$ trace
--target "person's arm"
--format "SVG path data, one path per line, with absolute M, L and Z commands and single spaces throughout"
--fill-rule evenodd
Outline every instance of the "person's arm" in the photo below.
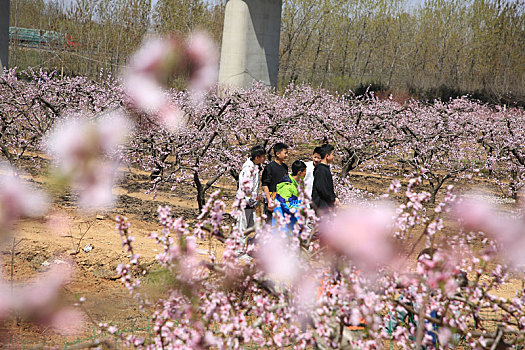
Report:
M 242 167 L 240 174 L 239 172 L 239 189 L 242 188 L 242 185 L 244 181 L 248 178 L 249 174 L 249 168 L 243 165 L 243 169 Z
M 341 203 L 339 199 L 335 193 L 335 187 L 333 183 L 333 177 L 330 171 L 329 174 L 329 188 L 331 193 L 330 196 L 334 199 L 332 203 L 337 207 L 341 207 Z
M 271 195 L 269 189 L 269 187 L 267 186 L 262 186 L 262 188 L 264 196 L 268 202 L 271 200 Z
M 269 209 L 273 206 L 273 202 L 271 198 L 271 194 L 269 190 L 269 186 L 271 183 L 272 178 L 271 169 L 269 169 L 269 165 L 268 164 L 263 171 L 261 179 L 262 187 L 263 194 L 267 201 Z
M 259 201 L 260 199 L 259 193 L 260 183 L 260 177 L 259 175 L 260 169 L 258 165 L 255 165 L 251 172 L 253 185 L 252 188 L 252 199 Z
M 251 199 L 256 200 L 257 198 L 257 192 L 259 187 L 258 180 L 258 176 L 256 173 L 258 170 L 257 166 L 252 166 L 249 164 L 245 164 L 242 169 L 242 170 L 239 175 L 239 192 L 241 189 L 243 184 L 245 180 L 251 179 L 253 183 L 252 184 L 252 192 L 248 197 L 247 199 Z
M 335 203 L 337 206 L 339 202 L 335 193 L 335 188 L 333 182 L 333 177 L 330 170 L 328 170 L 328 174 L 329 184 L 328 188 L 329 196 L 332 200 L 332 203 Z

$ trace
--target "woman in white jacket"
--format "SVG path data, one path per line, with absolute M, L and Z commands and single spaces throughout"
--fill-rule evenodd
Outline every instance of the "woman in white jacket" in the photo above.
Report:
M 315 147 L 313 151 L 312 157 L 312 161 L 306 162 L 305 163 L 307 167 L 306 171 L 306 175 L 303 181 L 304 181 L 305 187 L 305 192 L 310 200 L 312 199 L 312 193 L 314 177 L 313 174 L 315 167 L 315 166 L 321 162 L 321 157 L 320 153 L 321 151 L 321 147 Z
M 241 171 L 239 175 L 239 187 L 237 193 L 238 198 L 246 197 L 246 205 L 243 212 L 238 219 L 238 225 L 240 232 L 244 232 L 255 224 L 255 210 L 257 203 L 260 184 L 260 165 L 266 160 L 266 153 L 263 146 L 255 146 L 250 149 L 250 156 L 244 163 Z M 246 184 L 250 182 L 251 179 L 251 186 L 246 190 Z

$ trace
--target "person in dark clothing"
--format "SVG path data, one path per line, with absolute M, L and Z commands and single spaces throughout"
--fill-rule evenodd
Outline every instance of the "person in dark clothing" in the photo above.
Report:
M 339 206 L 339 201 L 335 194 L 333 180 L 330 168 L 330 164 L 333 162 L 334 156 L 334 146 L 326 144 L 321 147 L 321 162 L 314 168 L 314 179 L 312 193 L 312 201 L 318 214 L 322 214 L 333 209 L 335 206 Z
M 288 168 L 285 162 L 288 158 L 288 146 L 283 143 L 276 143 L 273 148 L 275 159 L 266 166 L 261 176 L 262 188 L 265 200 L 265 213 L 267 217 L 266 223 L 271 223 L 273 210 L 275 209 L 275 205 L 274 200 L 276 192 L 276 188 L 281 179 L 288 174 Z

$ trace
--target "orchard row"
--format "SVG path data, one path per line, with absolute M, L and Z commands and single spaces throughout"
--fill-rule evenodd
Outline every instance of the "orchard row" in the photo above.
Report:
M 429 186 L 433 201 L 444 185 L 460 177 L 485 176 L 499 185 L 504 194 L 515 198 L 525 183 L 525 115 L 524 109 L 485 105 L 465 98 L 429 104 L 411 101 L 402 105 L 390 99 L 382 100 L 372 96 L 335 95 L 305 85 L 289 87 L 279 95 L 260 85 L 255 85 L 245 91 L 226 92 L 220 95 L 212 93 L 198 103 L 186 94 L 174 91 L 165 97 L 182 110 L 181 123 L 185 126 L 176 130 L 165 128 L 154 115 L 142 113 L 125 93 L 119 80 L 109 78 L 99 84 L 80 77 L 59 79 L 55 74 L 39 71 L 18 72 L 12 70 L 0 78 L 0 109 L 2 113 L 0 143 L 2 156 L 17 167 L 22 156 L 45 149 L 42 141 L 56 123 L 69 114 L 81 114 L 95 120 L 105 113 L 124 108 L 135 117 L 136 122 L 125 147 L 119 148 L 119 160 L 151 172 L 152 191 L 162 184 L 192 183 L 196 189 L 199 208 L 204 205 L 207 191 L 220 178 L 232 176 L 235 180 L 249 148 L 258 143 L 269 149 L 275 142 L 284 142 L 294 147 L 308 145 L 312 147 L 326 141 L 335 145 L 337 150 L 336 162 L 341 182 L 352 170 L 361 169 L 393 176 L 421 174 Z

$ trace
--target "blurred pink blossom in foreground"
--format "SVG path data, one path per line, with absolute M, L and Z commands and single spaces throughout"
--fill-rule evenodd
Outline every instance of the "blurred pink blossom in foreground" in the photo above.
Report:
M 5 318 L 11 315 L 16 315 L 39 324 L 52 327 L 62 334 L 72 334 L 77 333 L 82 329 L 84 322 L 84 316 L 80 311 L 72 308 L 62 308 L 60 305 L 60 294 L 62 287 L 70 281 L 72 273 L 72 267 L 68 264 L 54 264 L 50 270 L 39 276 L 34 280 L 24 285 L 16 286 L 12 291 L 9 284 L 0 278 L 0 321 Z
M 88 119 L 85 115 L 70 116 L 57 125 L 46 141 L 46 146 L 58 169 L 59 175 L 71 185 L 74 191 L 79 194 L 79 204 L 86 209 L 94 209 L 110 205 L 113 199 L 112 190 L 116 175 L 117 165 L 115 158 L 119 145 L 123 144 L 130 131 L 130 126 L 127 118 L 119 111 L 114 111 L 98 118 Z
M 163 38 L 158 37 L 146 41 L 143 45 L 130 59 L 130 65 L 124 73 L 124 91 L 131 100 L 132 105 L 140 111 L 154 116 L 170 131 L 175 131 L 184 124 L 184 113 L 178 105 L 170 101 L 168 93 L 163 86 L 171 75 L 176 73 L 189 75 L 188 89 L 193 103 L 201 103 L 206 92 L 216 82 L 218 73 L 218 54 L 214 43 L 207 34 L 200 32 L 195 32 L 185 42 L 174 35 Z
M 37 190 L 28 184 L 23 182 L 20 178 L 13 175 L 14 171 L 7 164 L 0 164 L 0 235 L 5 231 L 9 230 L 14 223 L 21 217 L 32 217 L 42 215 L 47 208 L 47 202 L 45 194 Z
M 65 237 L 70 235 L 70 228 L 72 224 L 71 220 L 65 211 L 62 212 L 56 211 L 47 216 L 46 225 L 49 231 L 56 235 Z
M 64 335 L 73 335 L 78 334 L 81 332 L 86 320 L 85 315 L 77 309 L 70 307 L 66 307 L 61 309 L 54 313 L 50 319 L 50 326 L 56 330 L 60 333 Z
M 455 213 L 466 230 L 475 231 L 482 231 L 501 246 L 502 257 L 514 265 L 525 265 L 525 219 L 521 218 L 512 217 L 481 201 L 471 199 L 461 201 L 456 207 Z
M 293 282 L 300 277 L 301 267 L 301 263 L 298 250 L 292 249 L 290 242 L 286 238 L 281 236 L 279 232 L 274 233 L 268 232 L 260 236 L 259 242 L 259 247 L 257 251 L 258 262 L 262 270 L 272 277 L 279 281 L 288 282 Z
M 294 304 L 298 312 L 301 321 L 304 322 L 306 321 L 305 315 L 307 315 L 315 309 L 317 300 L 319 295 L 319 289 L 320 285 L 319 281 L 316 277 L 315 273 L 312 272 L 303 274 L 302 279 L 300 279 L 295 287 L 294 300 Z
M 216 83 L 218 76 L 218 57 L 217 48 L 215 44 L 207 34 L 203 32 L 195 32 L 187 39 L 187 53 L 190 65 L 190 80 L 188 84 L 188 87 L 193 98 L 194 102 L 202 102 L 205 92 Z
M 392 228 L 392 224 L 395 213 L 394 209 L 388 205 L 384 204 L 379 206 L 370 208 L 350 208 L 339 213 L 332 221 L 323 223 L 320 229 L 321 233 L 320 239 L 322 243 L 334 252 L 349 257 L 358 268 L 366 270 L 373 270 L 379 265 L 388 265 L 395 257 L 395 251 L 393 243 Z

